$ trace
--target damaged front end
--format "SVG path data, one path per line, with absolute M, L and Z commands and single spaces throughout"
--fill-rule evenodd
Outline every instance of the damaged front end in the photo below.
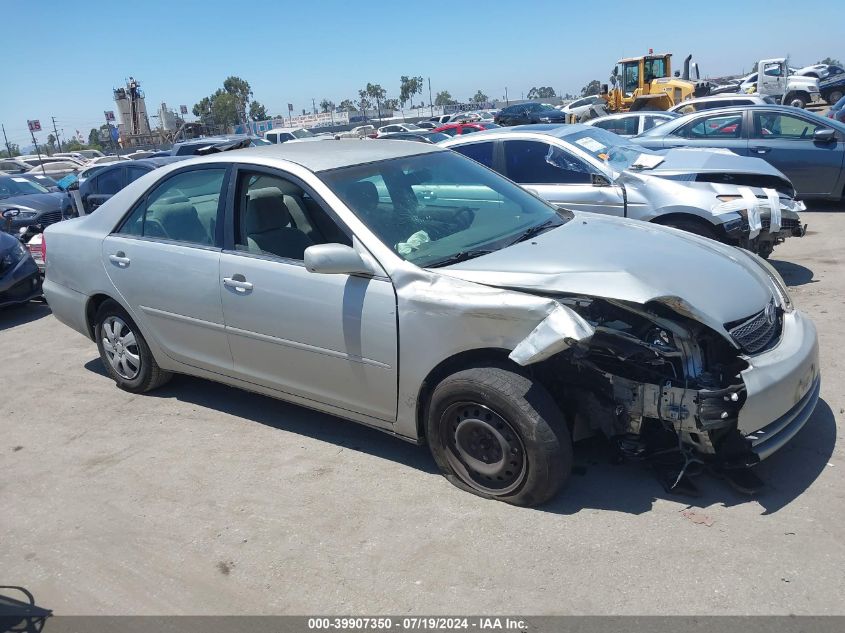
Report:
M 746 400 L 746 388 L 740 373 L 749 366 L 740 351 L 717 332 L 659 302 L 643 306 L 618 301 L 585 297 L 564 297 L 556 300 L 580 316 L 593 330 L 592 335 L 570 340 L 566 349 L 538 362 L 525 354 L 526 346 L 515 349 L 510 358 L 529 367 L 550 389 L 567 415 L 576 441 L 599 431 L 612 440 L 623 457 L 642 460 L 674 454 L 682 462 L 689 455 L 722 469 L 748 467 L 760 461 L 738 429 L 739 412 Z M 766 346 L 776 340 L 777 332 L 771 331 Z

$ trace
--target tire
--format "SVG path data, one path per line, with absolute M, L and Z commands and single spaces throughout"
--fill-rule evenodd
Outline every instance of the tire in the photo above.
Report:
M 563 414 L 544 387 L 529 378 L 503 368 L 493 367 L 479 367 L 463 370 L 446 378 L 433 390 L 427 412 L 426 429 L 429 447 L 439 468 L 446 478 L 457 487 L 480 496 L 520 506 L 535 506 L 548 501 L 565 485 L 571 473 L 572 461 L 571 439 Z
M 138 394 L 150 391 L 164 384 L 172 378 L 172 374 L 160 368 L 154 358 L 145 340 L 133 320 L 121 306 L 112 300 L 106 300 L 96 312 L 94 333 L 101 359 L 107 372 L 120 389 Z
M 807 97 L 801 93 L 795 92 L 787 94 L 784 100 L 784 104 L 803 109 L 807 104 L 809 102 Z
M 700 221 L 690 218 L 678 217 L 669 219 L 663 222 L 657 222 L 662 225 L 675 228 L 703 237 L 719 241 L 719 237 L 715 229 L 709 226 L 704 221 Z
M 843 91 L 839 89 L 834 89 L 826 95 L 825 100 L 831 106 L 841 99 L 843 95 Z

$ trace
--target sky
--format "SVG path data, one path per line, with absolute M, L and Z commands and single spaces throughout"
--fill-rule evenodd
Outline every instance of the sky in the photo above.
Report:
M 88 130 L 103 123 L 103 110 L 115 110 L 111 92 L 131 75 L 142 84 L 149 114 L 154 114 L 162 100 L 172 107 L 191 106 L 217 89 L 230 74 L 248 80 L 255 96 L 273 116 L 286 113 L 289 101 L 297 113 L 326 98 L 337 103 L 346 98 L 357 99 L 357 91 L 369 82 L 382 84 L 390 97 L 398 97 L 400 75 L 430 77 L 433 94 L 445 89 L 462 102 L 480 90 L 492 98 L 518 98 L 534 86 L 551 86 L 559 93 L 576 93 L 593 78 L 605 82 L 618 58 L 654 52 L 671 52 L 677 70 L 690 52 L 705 77 L 748 72 L 757 59 L 786 56 L 798 67 L 829 57 L 845 59 L 845 40 L 818 28 L 818 24 L 845 25 L 845 2 L 806 0 L 702 0 L 670 3 L 605 0 L 600 3 L 528 0 L 443 3 L 418 0 L 379 2 L 273 0 L 256 5 L 225 0 L 145 0 L 138 2 L 87 0 L 71 3 L 59 0 L 0 0 L 0 39 L 6 52 L 0 65 L 0 118 L 10 142 L 31 145 L 26 120 L 39 118 L 44 130 L 37 139 L 45 143 L 52 116 L 64 137 L 79 129 L 87 140 Z M 429 101 L 427 89 L 413 101 Z

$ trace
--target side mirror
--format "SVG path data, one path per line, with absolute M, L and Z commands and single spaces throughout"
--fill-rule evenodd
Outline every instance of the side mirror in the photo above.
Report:
M 313 245 L 304 250 L 304 264 L 308 272 L 324 274 L 373 275 L 373 270 L 364 261 L 358 252 L 352 247 L 336 243 Z
M 612 185 L 610 182 L 604 175 L 595 173 L 591 175 L 591 182 L 593 186 L 598 187 L 603 187 Z
M 835 132 L 833 129 L 825 128 L 820 129 L 816 129 L 813 135 L 814 141 L 822 142 L 824 143 L 835 142 L 836 138 Z

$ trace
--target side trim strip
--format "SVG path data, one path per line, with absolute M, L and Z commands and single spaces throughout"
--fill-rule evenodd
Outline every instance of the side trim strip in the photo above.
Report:
M 222 332 L 225 330 L 225 326 L 221 323 L 210 322 L 192 317 L 175 313 L 165 311 L 141 305 L 138 307 L 145 313 L 154 316 L 187 323 L 198 326 Z

